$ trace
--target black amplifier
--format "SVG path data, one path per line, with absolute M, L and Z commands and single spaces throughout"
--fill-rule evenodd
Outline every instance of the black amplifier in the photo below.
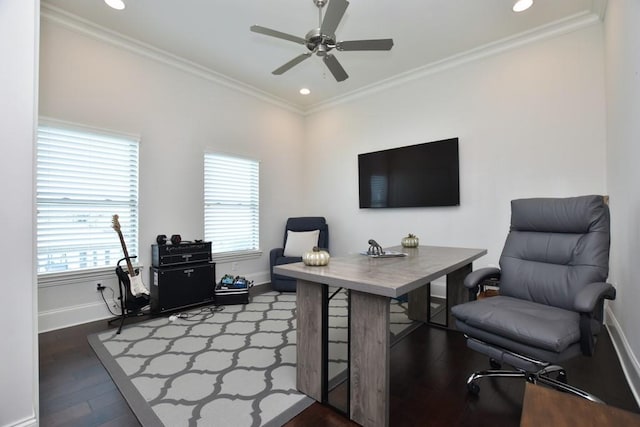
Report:
M 184 242 L 177 244 L 152 244 L 152 267 L 158 267 L 173 266 L 192 263 L 205 263 L 211 261 L 211 242 Z

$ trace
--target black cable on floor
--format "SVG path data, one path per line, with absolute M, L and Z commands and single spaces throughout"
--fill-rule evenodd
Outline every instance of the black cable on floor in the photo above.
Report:
M 184 313 L 180 313 L 170 316 L 170 321 L 172 316 L 175 316 L 174 321 L 179 319 L 192 322 L 201 322 L 205 318 L 192 319 L 192 317 L 201 315 L 207 311 L 212 315 L 225 309 L 225 306 L 215 306 L 213 307 L 209 306 L 207 307 L 202 307 L 198 312 L 194 313 L 190 313 L 186 312 Z
M 121 316 L 121 314 L 114 313 L 111 309 L 108 302 L 107 302 L 105 297 L 104 294 L 104 288 L 102 289 L 100 289 L 101 296 L 109 312 L 114 316 Z M 112 288 L 108 287 L 104 287 L 110 289 L 112 293 L 112 299 L 114 302 L 115 304 L 115 300 L 113 300 L 115 294 Z

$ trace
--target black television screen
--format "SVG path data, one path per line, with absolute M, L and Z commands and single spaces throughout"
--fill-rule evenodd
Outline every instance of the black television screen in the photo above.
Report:
M 362 154 L 358 154 L 359 188 L 359 198 L 360 208 L 432 207 L 437 206 L 456 206 L 460 204 L 459 191 L 459 171 L 458 138 L 444 140 Z

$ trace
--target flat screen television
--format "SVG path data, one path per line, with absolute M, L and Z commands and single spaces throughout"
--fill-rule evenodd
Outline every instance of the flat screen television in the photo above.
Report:
M 458 137 L 444 140 L 366 153 L 358 155 L 359 189 L 359 200 L 360 208 L 390 208 L 415 207 L 456 206 L 460 204 L 459 189 L 459 164 Z

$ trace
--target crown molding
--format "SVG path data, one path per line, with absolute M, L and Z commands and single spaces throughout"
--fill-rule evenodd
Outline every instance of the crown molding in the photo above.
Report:
M 193 62 L 148 44 L 106 28 L 56 7 L 42 2 L 41 7 L 41 18 L 65 28 L 91 37 L 180 70 L 209 81 L 240 92 L 298 114 L 304 114 L 304 110 L 298 106 L 255 87 L 234 79 Z
M 481 59 L 492 56 L 536 42 L 560 36 L 569 33 L 597 24 L 601 23 L 601 17 L 598 13 L 586 11 L 536 28 L 519 34 L 515 36 L 508 37 L 429 64 L 394 76 L 389 78 L 330 99 L 310 106 L 305 109 L 304 114 L 308 115 L 328 109 L 344 103 L 377 93 L 431 75 Z M 594 0 L 594 3 L 606 2 L 606 0 Z M 600 11 L 604 13 L 606 7 Z
M 212 70 L 201 65 L 96 24 L 49 4 L 41 3 L 41 17 L 70 30 L 83 34 L 137 54 L 248 95 L 290 111 L 305 116 L 331 108 L 335 106 L 379 92 L 462 65 L 536 42 L 576 31 L 601 22 L 604 18 L 608 0 L 592 0 L 591 11 L 586 11 L 539 27 L 517 35 L 505 38 L 391 77 L 386 79 L 354 90 L 330 99 L 305 107 L 294 104 L 267 92 Z
M 591 10 L 597 15 L 598 15 L 601 21 L 604 21 L 608 4 L 608 0 L 592 0 L 592 5 Z

